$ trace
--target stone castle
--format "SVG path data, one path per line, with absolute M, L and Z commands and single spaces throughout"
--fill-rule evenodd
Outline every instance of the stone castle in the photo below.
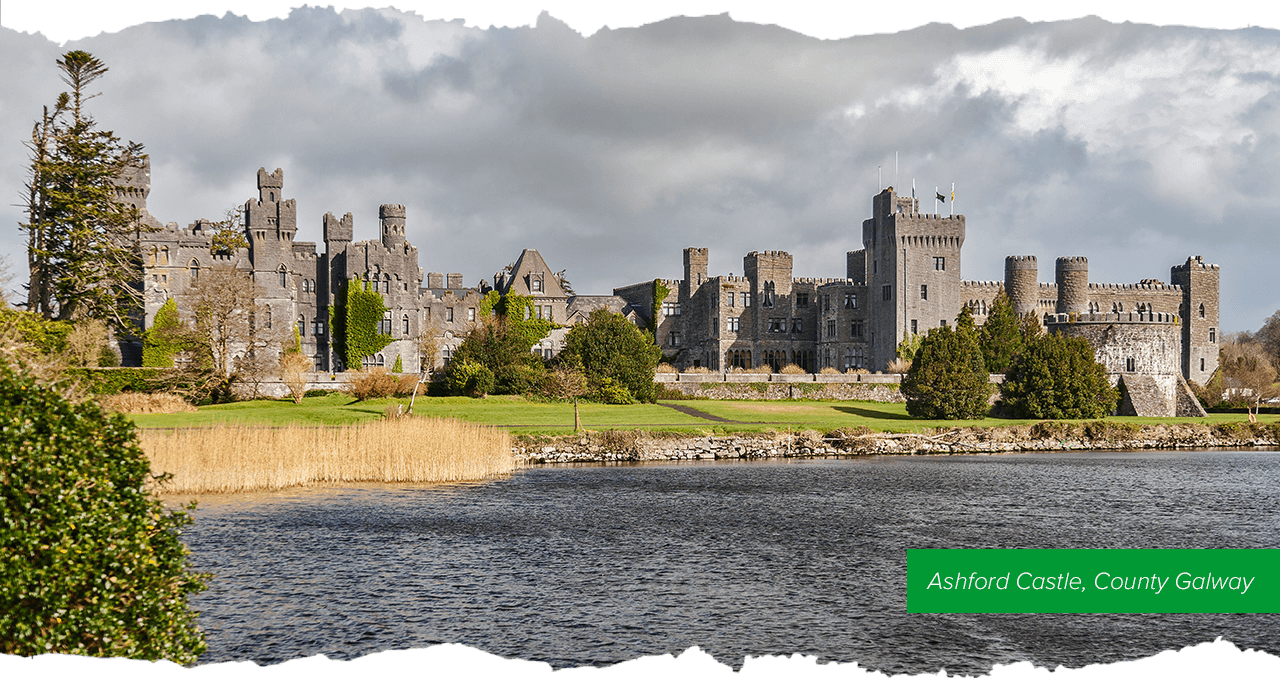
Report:
M 684 249 L 684 279 L 649 281 L 613 289 L 613 295 L 575 295 L 535 250 L 527 249 L 488 282 L 468 288 L 460 274 L 423 273 L 416 248 L 405 240 L 407 214 L 404 205 L 383 204 L 379 211 L 380 239 L 354 242 L 353 215 L 323 215 L 324 253 L 318 253 L 315 242 L 296 242 L 296 203 L 285 198 L 283 170 L 257 172 L 258 196 L 244 205 L 244 234 L 249 246 L 228 255 L 211 255 L 212 224 L 203 220 L 181 229 L 175 222 L 163 226 L 146 212 L 150 168 L 145 167 L 121 181 L 121 199 L 132 203 L 157 230 L 143 235 L 146 327 L 167 298 L 177 296 L 206 268 L 225 263 L 252 273 L 271 322 L 295 322 L 306 354 L 313 357 L 316 371 L 339 371 L 360 366 L 342 365 L 329 340 L 328 311 L 345 281 L 361 280 L 383 294 L 388 311 L 379 330 L 394 339 L 382 352 L 365 358 L 365 364 L 390 366 L 400 358 L 406 372 L 430 368 L 417 340 L 424 333 L 434 336 L 443 362 L 476 323 L 481 301 L 488 290 L 532 296 L 537 314 L 563 326 L 533 348 L 547 359 L 557 354 L 566 329 L 599 307 L 621 313 L 639 325 L 652 328 L 664 352 L 679 368 L 704 367 L 713 371 L 793 364 L 813 373 L 823 368 L 884 370 L 904 337 L 951 323 L 966 304 L 980 325 L 999 291 L 1006 291 L 1017 313 L 1034 313 L 1048 329 L 1087 337 L 1112 376 L 1149 377 L 1166 393 L 1179 379 L 1204 384 L 1217 367 L 1218 267 L 1193 256 L 1171 270 L 1169 283 L 1147 279 L 1135 284 L 1092 283 L 1084 256 L 1057 258 L 1054 283 L 1040 283 L 1034 256 L 1008 256 L 1004 281 L 968 281 L 961 279 L 961 253 L 965 238 L 965 217 L 920 213 L 918 201 L 885 189 L 872 199 L 873 216 L 862 223 L 862 249 L 848 252 L 844 277 L 794 277 L 792 255 L 781 251 L 748 252 L 741 275 L 709 276 L 707 248 Z

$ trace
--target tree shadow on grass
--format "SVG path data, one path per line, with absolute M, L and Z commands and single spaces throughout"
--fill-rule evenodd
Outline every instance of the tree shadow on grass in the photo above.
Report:
M 912 416 L 902 413 L 891 413 L 878 410 L 847 405 L 843 405 L 832 408 L 838 411 L 869 419 L 908 421 L 913 420 Z

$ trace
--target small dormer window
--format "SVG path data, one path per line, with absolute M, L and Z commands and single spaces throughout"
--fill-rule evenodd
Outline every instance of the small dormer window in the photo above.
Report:
M 543 292 L 542 279 L 535 278 L 531 280 L 531 291 L 536 292 Z

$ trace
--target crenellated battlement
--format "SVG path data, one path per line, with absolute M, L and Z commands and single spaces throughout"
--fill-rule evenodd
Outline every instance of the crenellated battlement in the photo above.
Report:
M 1219 270 L 1219 265 L 1215 264 L 1206 263 L 1201 255 L 1188 258 L 1187 262 L 1173 266 L 1172 269 L 1179 272 L 1184 272 L 1192 270 L 1210 270 L 1215 271 Z
M 996 292 L 1004 288 L 1004 281 L 961 281 L 962 289 L 966 290 L 981 291 L 991 290 Z
M 1088 288 L 1092 291 L 1100 291 L 1113 292 L 1117 291 L 1140 292 L 1144 291 L 1151 292 L 1180 292 L 1183 288 L 1179 285 L 1160 283 L 1090 283 Z
M 1109 323 L 1142 324 L 1158 324 L 1175 325 L 1180 324 L 1180 317 L 1173 313 L 1153 313 L 1123 312 L 1121 313 L 1053 313 L 1045 314 L 1043 319 L 1046 326 L 1058 324 L 1080 324 L 1085 323 L 1104 324 Z

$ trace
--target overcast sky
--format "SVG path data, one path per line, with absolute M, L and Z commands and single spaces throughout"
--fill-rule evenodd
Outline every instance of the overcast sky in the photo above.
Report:
M 1222 329 L 1256 329 L 1280 304 L 1274 285 L 1280 160 L 1280 36 L 1272 16 L 1243 15 L 1224 2 L 1196 28 L 1116 23 L 1097 18 L 1030 24 L 964 8 L 897 12 L 893 19 L 840 14 L 827 21 L 803 2 L 791 16 L 774 17 L 748 2 L 733 6 L 730 16 L 603 18 L 562 2 L 564 15 L 524 16 L 514 3 L 484 3 L 485 20 L 445 21 L 395 10 L 277 9 L 282 19 L 224 14 L 122 27 L 101 20 L 105 35 L 60 17 L 34 20 L 5 0 L 0 32 L 0 189 L 12 197 L 0 209 L 0 245 L 24 277 L 19 203 L 31 123 L 62 88 L 53 61 L 68 48 L 89 50 L 112 68 L 90 108 L 102 126 L 146 145 L 153 161 L 152 213 L 165 222 L 213 218 L 254 195 L 257 167 L 284 168 L 287 195 L 299 199 L 300 240 L 320 240 L 321 214 L 354 212 L 357 239 L 375 238 L 378 204 L 404 202 L 424 270 L 463 273 L 468 285 L 490 277 L 527 247 L 536 248 L 583 293 L 608 293 L 614 286 L 681 274 L 681 248 L 710 247 L 712 274 L 740 273 L 746 251 L 782 248 L 794 254 L 796 276 L 843 276 L 845 251 L 858 248 L 881 166 L 885 184 L 947 192 L 953 181 L 968 227 L 962 274 L 966 279 L 1000 279 L 1007 254 L 1036 254 L 1044 281 L 1051 281 L 1056 256 L 1085 255 L 1095 282 L 1168 281 L 1170 267 L 1197 253 L 1222 266 Z M 56 1 L 37 4 L 67 17 L 83 15 Z M 704 7 L 686 1 L 657 7 L 691 14 Z M 449 3 L 432 3 L 439 17 L 453 14 Z

